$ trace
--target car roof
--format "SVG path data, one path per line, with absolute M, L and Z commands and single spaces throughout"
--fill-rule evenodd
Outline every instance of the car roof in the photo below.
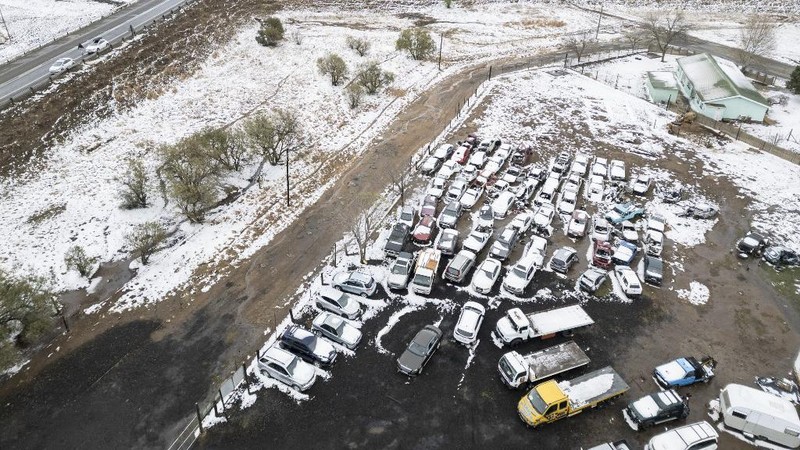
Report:
M 338 299 L 346 295 L 345 293 L 330 286 L 322 286 L 319 291 L 319 295 L 334 299 Z
M 294 360 L 295 356 L 289 352 L 278 347 L 272 346 L 265 352 L 264 356 L 268 358 L 276 361 L 282 365 L 287 366 Z
M 350 272 L 350 278 L 357 281 L 365 282 L 369 282 L 373 279 L 370 275 L 357 271 L 353 271 L 355 272 Z
M 655 443 L 662 444 L 684 444 L 691 445 L 709 437 L 718 437 L 718 434 L 711 425 L 704 421 L 679 427 L 653 437 L 651 444 Z M 656 448 L 662 448 L 661 446 Z

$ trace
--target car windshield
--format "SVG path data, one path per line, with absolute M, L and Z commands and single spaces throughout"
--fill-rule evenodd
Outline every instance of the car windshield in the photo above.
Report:
M 292 360 L 286 368 L 287 371 L 289 375 L 293 375 L 296 369 L 298 362 L 297 358 L 293 358 Z
M 484 265 L 481 267 L 481 271 L 486 277 L 490 278 L 493 278 L 496 271 L 496 266 L 491 266 Z
M 505 357 L 502 357 L 499 362 L 499 367 L 502 373 L 510 380 L 514 380 L 517 374 L 510 365 L 507 361 Z
M 527 275 L 527 271 L 526 271 L 524 266 L 520 265 L 516 265 L 511 272 L 515 275 L 521 278 L 525 278 Z
M 415 341 L 412 341 L 409 345 L 408 350 L 412 353 L 418 356 L 425 356 L 426 350 L 426 348 Z
M 392 267 L 391 273 L 394 274 L 403 275 L 407 273 L 407 264 L 404 262 L 400 263 L 395 263 Z
M 533 407 L 539 414 L 543 414 L 547 407 L 547 405 L 539 395 L 536 389 L 532 389 L 527 396 L 530 402 Z
M 431 278 L 428 276 L 420 274 L 418 274 L 414 276 L 414 284 L 426 286 L 431 284 Z

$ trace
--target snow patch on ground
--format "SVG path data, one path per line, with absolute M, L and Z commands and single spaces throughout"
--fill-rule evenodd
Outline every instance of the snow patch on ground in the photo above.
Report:
M 679 298 L 689 301 L 692 305 L 703 305 L 707 303 L 710 295 L 708 287 L 701 283 L 696 281 L 691 281 L 689 290 L 681 289 L 677 290 L 676 293 Z
M 408 305 L 395 312 L 389 317 L 387 324 L 380 330 L 379 330 L 374 339 L 374 345 L 380 353 L 387 354 L 391 354 L 393 353 L 386 349 L 381 344 L 382 337 L 388 333 L 399 321 L 401 317 L 407 314 L 419 310 L 419 305 Z

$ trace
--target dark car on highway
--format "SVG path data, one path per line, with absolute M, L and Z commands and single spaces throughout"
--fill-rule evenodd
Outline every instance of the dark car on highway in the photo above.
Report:
M 280 337 L 280 346 L 285 349 L 291 351 L 307 361 L 314 362 L 327 366 L 333 364 L 336 359 L 337 353 L 334 347 L 307 330 L 295 325 L 291 325 L 284 331 Z
M 689 414 L 689 407 L 687 399 L 680 397 L 675 390 L 670 389 L 652 394 L 641 398 L 631 403 L 623 410 L 623 414 L 629 426 L 635 430 L 641 430 L 647 428 L 666 422 L 674 420 L 687 418 Z
M 407 348 L 397 360 L 397 366 L 399 371 L 409 376 L 415 376 L 421 374 L 425 365 L 439 346 L 441 341 L 442 332 L 438 327 L 431 325 L 426 325 L 423 329 L 418 332 L 409 344 Z

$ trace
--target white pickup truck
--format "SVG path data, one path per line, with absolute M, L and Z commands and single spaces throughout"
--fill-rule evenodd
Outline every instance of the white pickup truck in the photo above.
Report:
M 524 341 L 536 338 L 546 339 L 554 336 L 559 333 L 567 335 L 573 331 L 594 324 L 593 320 L 580 305 L 572 305 L 526 315 L 518 308 L 512 308 L 497 322 L 494 335 L 502 344 L 514 346 Z
M 429 295 L 432 290 L 441 257 L 441 251 L 430 248 L 422 250 L 417 260 L 415 274 L 409 286 L 410 290 L 418 294 Z
M 573 369 L 587 365 L 591 360 L 573 340 L 535 352 L 524 355 L 514 351 L 507 353 L 501 357 L 498 363 L 498 368 L 502 381 L 511 388 L 518 388 L 528 383 L 533 383 Z

